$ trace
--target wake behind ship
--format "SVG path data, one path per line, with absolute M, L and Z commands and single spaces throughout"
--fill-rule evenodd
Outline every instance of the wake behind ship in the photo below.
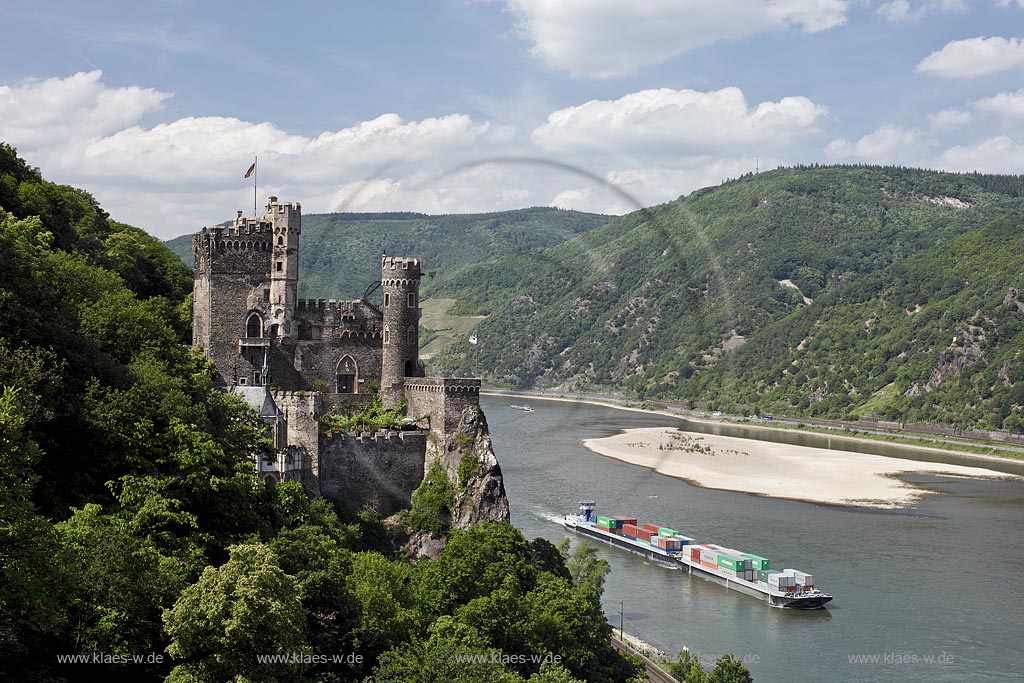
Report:
M 636 518 L 620 516 L 595 516 L 596 504 L 590 501 L 580 502 L 579 514 L 566 515 L 562 523 L 569 530 L 649 558 L 673 569 L 680 569 L 765 601 L 770 606 L 806 610 L 820 609 L 834 597 L 815 588 L 813 575 L 793 569 L 772 570 L 768 558 L 708 543 L 699 544 L 696 540 L 670 528 L 648 523 L 638 527 Z

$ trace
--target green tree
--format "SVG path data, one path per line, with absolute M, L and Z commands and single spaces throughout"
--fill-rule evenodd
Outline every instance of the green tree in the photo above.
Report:
M 7 680 L 33 680 L 44 678 L 46 667 L 40 655 L 50 651 L 49 645 L 59 631 L 69 599 L 68 559 L 49 521 L 37 514 L 31 499 L 32 488 L 38 477 L 33 468 L 39 457 L 38 447 L 23 434 L 25 419 L 18 407 L 20 391 L 4 386 L 0 391 L 0 585 L 0 649 L 5 653 L 0 659 L 0 678 Z
M 752 683 L 753 680 L 749 671 L 740 661 L 730 654 L 725 654 L 717 660 L 714 668 L 707 679 L 712 683 Z
M 708 683 L 708 675 L 701 665 L 698 657 L 688 650 L 683 649 L 679 654 L 675 661 L 668 663 L 666 667 L 667 671 L 681 683 Z
M 572 577 L 573 583 L 588 594 L 599 600 L 602 593 L 605 579 L 611 570 L 609 563 L 604 559 L 599 557 L 597 547 L 586 538 L 579 542 L 570 554 L 569 549 L 569 538 L 563 538 L 556 546 L 564 559 L 566 567 Z
M 163 613 L 164 627 L 171 644 L 167 649 L 172 658 L 190 660 L 175 667 L 170 680 L 191 680 L 218 683 L 238 677 L 243 680 L 281 681 L 297 679 L 299 673 L 298 666 L 258 662 L 259 655 L 287 655 L 303 651 L 306 645 L 303 637 L 304 617 L 297 582 L 279 567 L 274 553 L 262 544 L 248 544 L 229 547 L 230 560 L 219 568 L 207 567 L 198 582 L 186 588 L 172 608 Z
M 445 548 L 437 559 L 427 564 L 419 576 L 420 598 L 425 612 L 433 617 L 453 613 L 455 609 L 475 598 L 487 596 L 497 587 L 504 586 L 508 577 L 525 592 L 535 584 L 536 571 L 530 563 L 531 555 L 530 546 L 516 528 L 506 523 L 486 523 L 476 525 L 468 529 L 453 532 Z
M 485 639 L 471 627 L 460 623 L 449 616 L 442 616 L 431 625 L 427 632 L 427 637 L 405 646 L 391 650 L 381 657 L 372 679 L 378 683 L 522 683 L 522 678 L 507 670 L 505 653 L 488 645 Z
M 351 573 L 347 579 L 349 599 L 358 612 L 358 623 L 351 633 L 351 641 L 354 651 L 361 653 L 368 662 L 373 662 L 383 652 L 410 640 L 420 624 L 413 586 L 413 567 L 406 563 L 389 560 L 379 553 L 365 552 L 353 556 Z

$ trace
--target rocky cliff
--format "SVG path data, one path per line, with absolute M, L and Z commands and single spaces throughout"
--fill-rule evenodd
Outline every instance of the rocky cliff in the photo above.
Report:
M 478 406 L 474 405 L 463 409 L 457 432 L 428 440 L 425 462 L 427 469 L 438 459 L 456 490 L 451 514 L 451 528 L 463 529 L 477 523 L 494 521 L 509 522 L 509 506 L 504 487 L 502 472 L 493 448 L 485 415 Z

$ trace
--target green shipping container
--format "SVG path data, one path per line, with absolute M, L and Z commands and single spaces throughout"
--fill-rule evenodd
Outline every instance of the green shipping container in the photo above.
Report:
M 749 560 L 752 568 L 758 570 L 767 570 L 771 568 L 769 559 L 751 554 L 745 553 L 742 555 Z
M 661 537 L 673 536 L 678 535 L 678 531 L 665 527 L 659 527 L 658 535 Z
M 759 570 L 757 573 L 757 580 L 766 583 L 768 582 L 768 576 L 769 572 L 766 570 Z
M 597 525 L 607 528 L 615 528 L 615 521 L 608 517 L 604 516 L 597 516 Z
M 747 561 L 746 560 L 735 557 L 723 555 L 719 555 L 718 560 L 718 564 L 719 566 L 734 570 L 745 570 Z

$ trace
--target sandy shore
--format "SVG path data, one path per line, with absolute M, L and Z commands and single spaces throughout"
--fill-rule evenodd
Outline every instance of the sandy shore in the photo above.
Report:
M 784 432 L 793 430 L 764 423 L 747 424 L 733 419 L 719 419 L 703 417 L 667 410 L 653 410 L 622 405 L 615 402 L 557 396 L 548 396 L 523 391 L 515 393 L 483 390 L 480 395 L 504 398 L 513 398 L 518 397 L 535 400 L 586 404 L 630 412 L 658 415 L 694 423 L 711 424 L 727 424 L 745 429 L 768 430 Z M 808 434 L 822 434 L 831 439 L 841 439 L 846 441 L 873 444 L 883 444 L 888 447 L 913 451 L 926 451 L 972 459 L 1015 464 L 1020 464 L 1021 460 L 1008 456 L 1001 456 L 958 450 L 952 443 L 946 447 L 927 444 L 931 443 L 923 438 L 920 443 L 880 440 L 856 436 L 838 431 L 834 432 L 817 432 L 809 431 Z M 986 447 L 986 443 L 974 442 L 976 446 Z M 907 439 L 915 438 L 906 434 Z
M 766 442 L 740 438 L 687 432 L 664 427 L 631 429 L 611 437 L 584 440 L 583 445 L 593 452 L 656 471 L 703 487 L 829 504 L 884 508 L 908 506 L 928 490 L 903 482 L 898 475 L 909 473 L 922 473 L 971 478 L 1016 478 L 1011 475 L 983 468 L 915 461 L 882 456 Z

